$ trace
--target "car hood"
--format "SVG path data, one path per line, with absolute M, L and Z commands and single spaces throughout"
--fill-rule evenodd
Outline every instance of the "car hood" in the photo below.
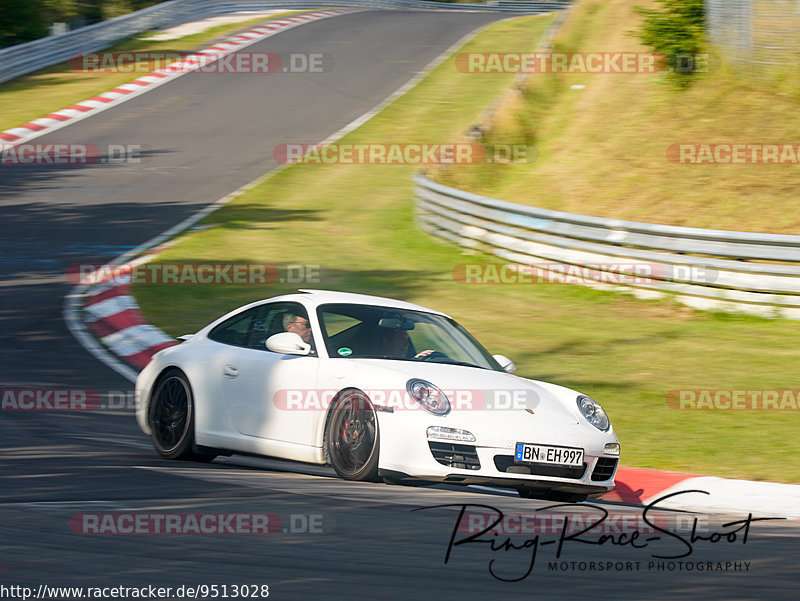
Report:
M 426 362 L 396 361 L 380 359 L 337 360 L 337 376 L 368 390 L 405 390 L 406 382 L 413 378 L 424 379 L 435 385 L 447 395 L 452 407 L 450 415 L 474 421 L 506 421 L 510 418 L 516 419 L 520 412 L 532 413 L 542 420 L 559 425 L 573 425 L 581 423 L 575 400 L 578 393 L 570 389 L 543 382 L 523 378 L 503 372 L 471 367 Z

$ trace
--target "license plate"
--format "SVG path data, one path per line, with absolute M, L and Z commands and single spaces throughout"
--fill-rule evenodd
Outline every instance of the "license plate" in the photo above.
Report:
M 579 448 L 535 444 L 517 442 L 515 452 L 515 462 L 520 463 L 538 463 L 579 467 L 583 464 L 584 450 Z

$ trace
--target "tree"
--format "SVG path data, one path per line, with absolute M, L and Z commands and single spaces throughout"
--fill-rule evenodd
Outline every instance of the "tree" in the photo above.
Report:
M 0 0 L 0 46 L 6 46 L 20 43 L 45 36 L 48 32 L 44 17 L 42 4 L 34 0 Z
M 52 23 L 62 22 L 78 26 L 94 23 L 128 13 L 158 3 L 158 0 L 0 0 L 0 47 L 22 43 L 46 36 Z

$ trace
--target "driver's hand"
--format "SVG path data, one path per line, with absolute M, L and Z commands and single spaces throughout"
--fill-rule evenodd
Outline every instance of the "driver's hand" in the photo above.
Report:
M 414 356 L 415 359 L 427 357 L 429 355 L 435 352 L 432 348 L 428 350 L 422 351 Z

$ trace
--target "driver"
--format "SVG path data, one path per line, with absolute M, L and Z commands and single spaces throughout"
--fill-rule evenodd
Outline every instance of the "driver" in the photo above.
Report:
M 305 343 L 310 343 L 311 331 L 309 320 L 302 316 L 288 313 L 283 316 L 283 326 L 285 331 L 299 334 Z
M 409 336 L 407 331 L 403 329 L 389 329 L 381 331 L 380 337 L 380 348 L 383 355 L 389 358 L 409 358 L 410 344 Z M 420 352 L 413 356 L 414 360 L 426 357 L 434 352 L 434 350 L 426 350 Z

